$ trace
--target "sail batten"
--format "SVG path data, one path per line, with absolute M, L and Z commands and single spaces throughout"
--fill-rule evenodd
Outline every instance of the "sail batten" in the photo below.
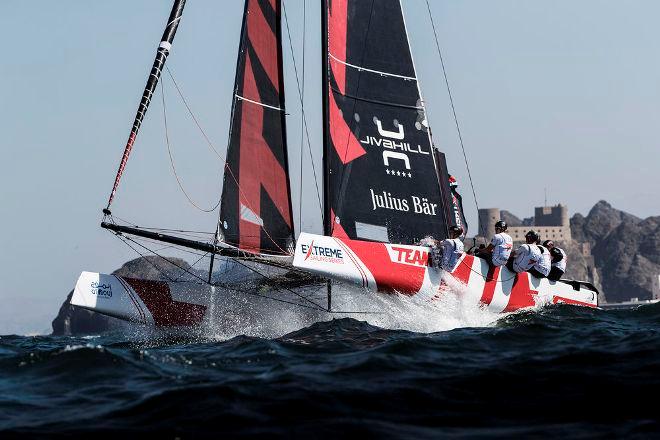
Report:
M 324 118 L 325 122 L 324 145 L 326 182 L 326 234 L 357 239 L 413 245 L 426 236 L 446 237 L 450 203 L 448 181 L 444 179 L 436 161 L 445 159 L 438 157 L 430 135 L 430 131 L 409 44 L 402 8 L 399 0 L 325 0 L 324 5 Z
M 245 251 L 256 254 L 281 255 L 290 253 L 293 240 L 293 229 L 288 166 L 286 150 L 284 87 L 282 68 L 281 25 L 281 0 L 246 0 L 237 66 L 230 137 L 225 168 L 219 227 L 224 242 Z

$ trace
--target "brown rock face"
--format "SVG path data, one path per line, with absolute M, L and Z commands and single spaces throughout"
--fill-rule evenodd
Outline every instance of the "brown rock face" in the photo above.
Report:
M 600 200 L 585 217 L 577 213 L 570 221 L 574 239 L 588 242 L 591 246 L 594 259 L 600 276 L 603 292 L 608 301 L 612 302 L 628 300 L 633 297 L 641 299 L 651 299 L 657 278 L 660 273 L 660 217 L 650 217 L 643 220 L 614 208 L 606 202 Z

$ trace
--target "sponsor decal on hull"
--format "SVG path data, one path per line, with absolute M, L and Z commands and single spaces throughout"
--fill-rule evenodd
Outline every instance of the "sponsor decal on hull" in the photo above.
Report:
M 112 298 L 112 287 L 110 283 L 106 284 L 104 283 L 102 284 L 98 282 L 94 281 L 90 283 L 90 291 L 92 295 L 95 295 L 100 298 Z
M 305 254 L 304 261 L 314 261 L 331 263 L 336 264 L 344 264 L 344 253 L 343 249 L 326 245 L 322 246 L 314 245 L 314 240 L 309 244 L 301 244 L 301 251 Z
M 429 253 L 427 249 L 414 246 L 392 245 L 386 245 L 388 251 L 392 262 L 402 264 L 424 267 L 428 266 Z

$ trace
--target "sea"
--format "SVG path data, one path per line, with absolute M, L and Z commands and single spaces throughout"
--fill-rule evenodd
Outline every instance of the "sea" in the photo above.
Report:
M 0 339 L 0 439 L 22 437 L 35 438 L 223 438 L 248 437 L 291 438 L 495 438 L 660 438 L 660 303 L 624 310 L 603 310 L 564 305 L 554 305 L 503 315 L 463 312 L 454 316 L 427 314 L 408 316 L 411 325 L 356 316 L 317 321 L 281 335 L 222 334 L 211 330 L 194 335 L 141 329 L 72 337 L 4 335 Z

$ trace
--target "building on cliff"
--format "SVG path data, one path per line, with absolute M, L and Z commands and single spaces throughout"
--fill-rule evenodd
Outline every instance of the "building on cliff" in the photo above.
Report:
M 535 207 L 535 214 L 533 218 L 533 224 L 530 226 L 514 225 L 509 225 L 507 232 L 515 242 L 521 242 L 525 240 L 525 235 L 531 228 L 539 233 L 543 240 L 548 239 L 565 242 L 570 242 L 572 238 L 567 206 L 559 204 L 556 206 Z M 502 219 L 500 208 L 487 208 L 479 210 L 479 233 L 488 236 L 494 234 L 495 223 Z

